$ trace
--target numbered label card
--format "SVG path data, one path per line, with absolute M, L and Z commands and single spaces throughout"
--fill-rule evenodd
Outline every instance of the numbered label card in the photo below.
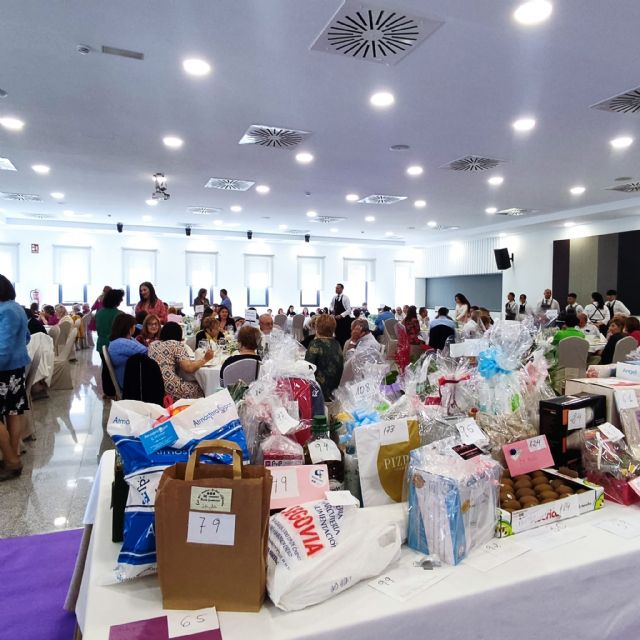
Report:
M 284 407 L 276 407 L 273 412 L 273 419 L 276 427 L 282 434 L 286 434 L 299 424 L 299 421 L 292 418 Z
M 406 418 L 385 422 L 379 423 L 380 435 L 380 442 L 381 446 L 394 444 L 402 442 L 407 442 L 409 439 L 409 433 L 408 422 Z
M 625 519 L 619 518 L 617 519 L 607 520 L 594 525 L 595 526 L 622 538 L 628 539 L 632 539 L 640 536 L 640 523 L 636 522 L 632 522 Z
M 488 439 L 477 424 L 475 420 L 471 418 L 468 418 L 456 424 L 458 430 L 463 443 L 466 444 L 478 444 L 487 443 Z
M 204 609 L 191 611 L 167 611 L 168 635 L 169 639 L 187 637 L 191 635 L 200 634 L 205 632 L 218 631 L 218 635 L 211 635 L 210 638 L 220 637 L 218 616 L 215 608 L 208 608 Z
M 545 435 L 540 435 L 529 439 L 508 444 L 502 446 L 502 450 L 510 472 L 514 476 L 525 474 L 535 470 L 554 466 L 553 458 Z
M 307 445 L 312 463 L 317 464 L 324 462 L 335 461 L 341 461 L 341 454 L 337 445 L 331 440 L 326 438 L 322 438 L 308 443 Z
M 329 490 L 328 470 L 326 464 L 301 465 L 274 467 L 268 467 L 273 479 L 270 503 L 271 509 L 280 509 L 325 498 L 325 491 Z
M 619 389 L 614 392 L 615 395 L 616 405 L 619 411 L 638 408 L 639 405 L 635 389 Z
M 179 438 L 171 421 L 167 420 L 139 436 L 140 441 L 146 453 L 151 455 L 162 448 L 173 445 Z
M 582 429 L 586 428 L 586 408 L 583 408 L 571 410 L 568 410 L 567 427 L 569 431 L 573 430 Z
M 190 512 L 188 516 L 188 527 L 187 542 L 201 544 L 233 546 L 235 541 L 235 524 L 236 518 L 235 514 L 208 514 L 200 512 Z
M 291 467 L 270 467 L 270 471 L 273 479 L 272 484 L 271 498 L 273 503 L 274 500 L 299 497 L 298 480 L 298 473 L 296 465 Z
M 624 434 L 611 423 L 606 422 L 598 426 L 598 428 L 611 442 L 615 442 L 623 438 L 624 438 Z
M 333 506 L 360 506 L 359 500 L 352 495 L 350 491 L 346 490 L 338 490 L 334 491 L 325 491 L 326 500 Z
M 480 571 L 485 572 L 489 571 L 526 553 L 529 549 L 521 544 L 515 543 L 510 538 L 503 539 L 496 539 L 470 552 L 472 553 L 462 562 Z
M 361 381 L 355 382 L 347 383 L 347 387 L 357 403 L 369 402 L 372 399 L 376 392 L 376 385 L 371 381 Z

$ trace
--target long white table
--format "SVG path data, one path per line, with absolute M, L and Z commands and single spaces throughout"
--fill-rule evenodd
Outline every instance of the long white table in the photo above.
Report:
M 478 571 L 464 563 L 455 568 L 447 578 L 405 602 L 397 602 L 361 583 L 331 600 L 299 612 L 284 613 L 267 602 L 258 614 L 219 613 L 221 632 L 225 640 L 268 639 L 368 640 L 380 638 L 413 638 L 494 640 L 498 635 L 519 640 L 602 639 L 635 638 L 640 624 L 640 609 L 637 604 L 637 568 L 640 564 L 640 537 L 629 541 L 592 526 L 600 522 L 620 517 L 640 525 L 640 508 L 607 504 L 599 511 L 565 521 L 569 528 L 582 528 L 587 537 L 545 552 L 530 551 L 486 573 Z M 101 586 L 101 582 L 115 564 L 119 546 L 111 542 L 110 488 L 113 475 L 113 452 L 106 452 L 101 474 L 96 519 L 76 614 L 84 640 L 108 640 L 110 625 L 162 615 L 160 590 L 155 576 L 122 585 Z M 525 544 L 526 533 L 504 540 L 505 544 Z

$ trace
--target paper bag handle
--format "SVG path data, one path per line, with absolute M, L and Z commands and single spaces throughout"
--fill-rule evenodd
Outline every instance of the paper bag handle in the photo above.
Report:
M 227 440 L 222 439 L 218 440 L 206 440 L 199 443 L 193 451 L 188 460 L 185 472 L 185 481 L 193 481 L 195 472 L 200 462 L 200 455 L 204 453 L 232 453 L 233 457 L 233 479 L 240 479 L 242 476 L 242 449 L 237 443 Z

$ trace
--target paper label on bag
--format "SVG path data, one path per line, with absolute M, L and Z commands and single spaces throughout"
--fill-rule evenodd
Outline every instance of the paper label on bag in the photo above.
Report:
M 216 610 L 215 608 L 206 608 L 204 609 L 189 611 L 167 611 L 167 615 L 168 635 L 169 639 L 178 638 L 198 634 L 209 631 L 219 630 L 219 622 Z
M 286 434 L 298 425 L 298 421 L 291 417 L 284 407 L 277 407 L 273 412 L 273 418 L 275 425 L 280 432 L 284 435 Z
M 620 537 L 627 539 L 632 539 L 640 536 L 640 524 L 628 521 L 622 518 L 615 519 L 604 521 L 594 525 L 595 526 Z
M 472 550 L 470 554 L 463 562 L 468 565 L 482 572 L 486 572 L 519 556 L 530 550 L 524 546 L 518 544 L 507 538 L 508 539 L 496 539 L 476 549 Z
M 586 426 L 586 408 L 582 408 L 573 410 L 568 410 L 567 430 L 571 430 L 584 429 Z
M 480 442 L 488 442 L 487 438 L 477 424 L 475 420 L 471 418 L 468 418 L 456 424 L 458 430 L 463 443 L 464 444 L 476 444 Z
M 540 435 L 532 438 L 503 445 L 502 449 L 507 465 L 512 476 L 520 475 L 529 473 L 534 470 L 552 467 L 554 463 L 552 455 L 545 435 Z
M 171 421 L 169 420 L 159 424 L 138 437 L 146 453 L 150 456 L 160 449 L 170 446 L 178 440 L 178 436 Z
M 404 602 L 444 579 L 452 572 L 448 567 L 439 567 L 431 571 L 427 572 L 421 569 L 405 567 L 400 567 L 391 570 L 372 581 L 368 582 L 368 586 L 399 602 Z
M 373 398 L 376 392 L 376 386 L 370 381 L 360 381 L 358 382 L 351 382 L 346 384 L 348 390 L 359 404 L 364 403 L 369 403 Z
M 535 452 L 547 448 L 547 443 L 546 439 L 541 436 L 537 436 L 529 439 L 526 441 L 529 452 Z
M 611 423 L 606 422 L 598 426 L 598 429 L 606 436 L 609 441 L 614 442 L 624 438 L 624 434 Z
M 313 464 L 317 464 L 330 461 L 341 461 L 341 454 L 339 449 L 335 443 L 331 440 L 326 438 L 322 438 L 308 443 L 307 445 L 310 457 Z
M 381 446 L 394 444 L 402 442 L 407 442 L 409 439 L 409 433 L 408 422 L 406 418 L 380 423 L 379 427 L 380 431 L 380 444 Z
M 274 467 L 268 467 L 273 479 L 272 486 L 270 504 L 271 509 L 280 509 L 305 503 L 325 499 L 325 493 L 329 488 L 328 470 L 326 464 L 318 465 L 298 465 Z
M 269 469 L 272 476 L 271 500 L 290 498 L 296 498 L 299 496 L 298 479 L 298 472 L 295 466 L 289 467 L 273 467 Z
M 639 405 L 635 389 L 620 389 L 614 391 L 616 403 L 618 410 L 636 409 Z
M 235 522 L 236 518 L 235 514 L 204 514 L 201 512 L 190 512 L 188 516 L 188 525 L 187 542 L 214 545 L 233 546 L 235 541 Z
M 191 492 L 190 509 L 195 511 L 214 512 L 224 512 L 229 513 L 231 509 L 232 489 L 191 486 Z
M 326 491 L 325 494 L 327 501 L 334 506 L 360 506 L 359 500 L 352 495 L 350 491 L 346 490 L 338 490 L 334 491 Z

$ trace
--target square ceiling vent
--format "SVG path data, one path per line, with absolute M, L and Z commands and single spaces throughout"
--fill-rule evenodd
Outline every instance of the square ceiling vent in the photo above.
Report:
M 310 137 L 312 133 L 308 131 L 290 129 L 266 125 L 251 125 L 247 130 L 239 141 L 239 144 L 254 144 L 270 148 L 279 149 L 289 149 L 297 146 Z
M 441 21 L 412 15 L 402 11 L 354 0 L 346 0 L 313 43 L 310 49 L 366 61 L 393 65 L 399 62 L 412 52 L 445 23 Z
M 324 224 L 332 224 L 346 220 L 346 218 L 344 217 L 320 216 L 316 216 L 318 217 L 311 219 L 311 223 L 312 222 Z
M 199 207 L 195 206 L 193 207 L 188 207 L 187 212 L 194 215 L 203 215 L 203 216 L 222 213 L 222 208 L 203 207 Z
M 534 213 L 534 210 L 530 210 L 525 208 L 515 208 L 515 207 L 497 211 L 498 215 L 517 217 L 525 215 L 525 214 Z
M 11 201 L 19 201 L 38 202 L 42 202 L 40 196 L 33 194 L 14 193 L 8 192 L 0 192 L 0 199 Z
M 621 192 L 630 193 L 640 192 L 640 180 L 635 182 L 631 182 L 623 184 L 616 185 L 611 187 L 608 187 L 607 190 L 612 190 Z
M 254 181 L 236 179 L 220 178 L 210 178 L 205 185 L 205 188 L 209 188 L 232 191 L 246 191 L 252 187 L 255 183 Z
M 460 171 L 473 172 L 490 170 L 502 164 L 504 161 L 498 159 L 475 155 L 468 155 L 441 166 L 440 168 L 455 171 Z
M 595 104 L 591 106 L 591 108 L 618 113 L 640 115 L 640 87 L 638 87 Z
M 399 196 L 376 194 L 372 194 L 361 199 L 357 201 L 362 204 L 383 205 L 387 205 L 396 203 L 407 199 L 407 196 Z

